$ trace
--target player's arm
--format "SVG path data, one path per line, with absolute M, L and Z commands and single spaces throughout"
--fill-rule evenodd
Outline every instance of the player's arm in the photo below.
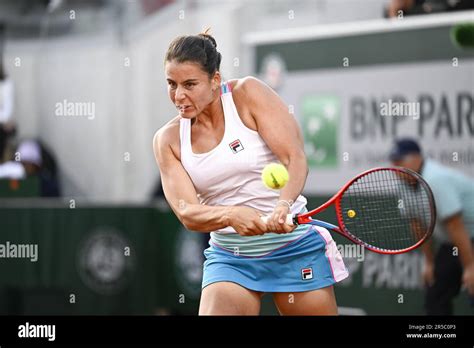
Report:
M 245 79 L 242 85 L 250 111 L 256 123 L 258 132 L 263 139 L 282 164 L 288 169 L 290 179 L 286 186 L 280 191 L 280 200 L 295 200 L 303 190 L 308 173 L 308 169 L 301 132 L 295 118 L 289 112 L 288 108 L 280 97 L 269 87 L 257 79 L 249 77 Z M 274 221 L 282 225 L 289 210 L 281 208 L 276 214 Z M 288 232 L 293 229 L 287 228 Z
M 436 206 L 438 218 L 442 221 L 446 229 L 451 242 L 458 248 L 458 253 L 460 261 L 463 266 L 463 282 L 471 294 L 474 294 L 474 258 L 471 243 L 467 229 L 463 222 L 462 211 L 462 203 L 459 192 L 445 183 L 449 182 L 449 177 L 442 176 L 438 176 L 429 183 L 431 187 L 436 201 Z
M 256 211 L 250 208 L 242 207 L 220 206 L 211 206 L 201 205 L 198 200 L 196 191 L 192 182 L 180 161 L 174 154 L 170 144 L 170 136 L 172 136 L 169 127 L 165 126 L 154 135 L 153 144 L 155 158 L 160 169 L 162 185 L 165 196 L 169 204 L 176 215 L 183 225 L 188 229 L 200 232 L 208 232 L 224 228 L 231 225 L 239 234 L 250 235 L 263 234 L 266 230 L 266 225 L 261 222 L 259 215 Z
M 421 249 L 424 255 L 424 261 L 422 273 L 423 283 L 430 286 L 434 283 L 434 258 L 432 238 L 429 238 L 422 244 Z M 412 232 L 416 240 L 420 240 L 424 236 L 425 232 L 425 228 L 423 228 L 423 225 L 417 217 L 411 217 L 410 222 Z
M 443 221 L 448 232 L 451 241 L 458 249 L 460 260 L 464 270 L 463 275 L 463 282 L 471 294 L 474 294 L 474 257 L 470 237 L 462 218 L 462 214 L 458 213 L 448 218 Z
M 423 280 L 425 284 L 430 286 L 433 285 L 434 281 L 434 262 L 433 243 L 431 238 L 430 238 L 425 242 L 424 242 L 421 248 L 425 258 L 425 261 L 423 267 L 422 274 Z

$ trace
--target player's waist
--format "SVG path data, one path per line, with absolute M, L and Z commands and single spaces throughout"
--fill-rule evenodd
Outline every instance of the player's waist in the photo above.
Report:
M 304 235 L 309 232 L 312 226 L 306 225 L 299 225 L 293 232 L 285 234 L 268 233 L 258 236 L 242 236 L 236 233 L 230 234 L 225 234 L 211 233 L 210 244 L 230 252 L 237 256 L 252 257 L 257 257 L 266 255 L 300 238 Z

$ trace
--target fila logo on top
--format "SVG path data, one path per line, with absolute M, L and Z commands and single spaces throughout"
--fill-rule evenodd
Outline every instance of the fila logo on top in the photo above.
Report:
M 231 149 L 234 154 L 239 152 L 243 150 L 244 148 L 242 144 L 239 139 L 237 139 L 230 143 L 229 145 Z
M 313 273 L 312 268 L 303 268 L 301 271 L 302 279 L 305 280 L 309 280 L 313 278 Z

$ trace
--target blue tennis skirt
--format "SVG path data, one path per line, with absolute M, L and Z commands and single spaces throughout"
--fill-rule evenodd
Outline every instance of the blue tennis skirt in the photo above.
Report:
M 346 278 L 349 274 L 337 247 L 328 230 L 321 227 L 313 226 L 304 235 L 282 247 L 262 256 L 253 257 L 236 255 L 231 251 L 212 244 L 203 252 L 206 259 L 204 263 L 202 288 L 216 282 L 234 282 L 248 289 L 261 292 L 303 292 L 327 287 Z

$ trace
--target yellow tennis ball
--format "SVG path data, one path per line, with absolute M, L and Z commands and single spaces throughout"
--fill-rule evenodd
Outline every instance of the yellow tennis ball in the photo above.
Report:
M 356 212 L 353 210 L 348 210 L 347 214 L 349 218 L 354 218 L 356 216 Z
M 276 163 L 270 163 L 263 169 L 262 174 L 262 180 L 265 186 L 271 189 L 281 189 L 285 186 L 289 179 L 289 174 L 286 168 L 282 164 Z

